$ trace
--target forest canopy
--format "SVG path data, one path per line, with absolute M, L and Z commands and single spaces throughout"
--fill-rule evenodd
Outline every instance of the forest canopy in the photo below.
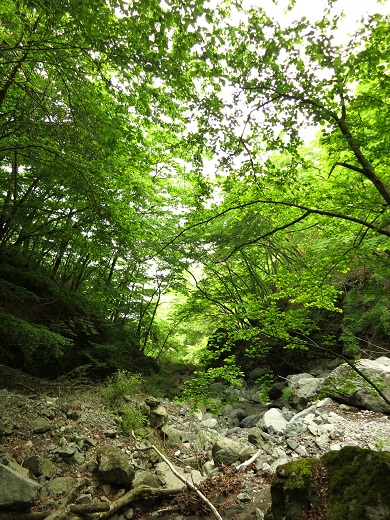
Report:
M 374 10 L 361 18 L 353 33 L 339 41 L 337 30 L 342 21 L 337 0 L 329 0 L 320 19 L 297 18 L 285 26 L 259 6 L 226 1 L 215 5 L 200 0 L 112 1 L 4 0 L 0 7 L 0 272 L 0 361 L 37 372 L 63 372 L 85 362 L 112 369 L 136 364 L 138 358 L 188 360 L 210 365 L 223 353 L 226 377 L 235 377 L 243 367 L 264 363 L 281 372 L 314 356 L 357 355 L 362 351 L 380 352 L 388 346 L 390 326 L 389 280 L 390 270 L 390 175 L 389 170 L 390 130 L 390 19 Z M 317 129 L 310 141 L 304 128 Z

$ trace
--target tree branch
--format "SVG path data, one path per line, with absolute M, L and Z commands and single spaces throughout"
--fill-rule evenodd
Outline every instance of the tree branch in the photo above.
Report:
M 246 246 L 251 245 L 257 242 L 282 230 L 292 226 L 306 218 L 310 215 L 310 211 L 308 211 L 293 221 L 289 222 L 282 226 L 277 227 L 261 236 L 249 241 L 243 243 L 237 246 L 225 257 L 218 262 L 224 262 L 232 256 L 238 251 Z

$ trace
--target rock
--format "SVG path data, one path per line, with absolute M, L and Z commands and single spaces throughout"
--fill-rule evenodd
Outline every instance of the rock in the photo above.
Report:
M 153 396 L 147 396 L 145 399 L 145 404 L 151 408 L 153 409 L 158 407 L 161 403 L 161 399 L 159 399 Z
M 42 499 L 46 499 L 49 496 L 53 496 L 56 498 L 63 496 L 69 493 L 71 489 L 75 486 L 76 482 L 77 482 L 75 478 L 71 477 L 58 477 L 49 481 L 43 485 L 40 491 L 40 495 Z
M 9 436 L 13 433 L 15 426 L 15 424 L 8 418 L 3 417 L 0 421 L 0 438 L 4 436 Z
M 63 459 L 65 463 L 72 465 L 80 465 L 84 464 L 85 460 L 85 456 L 81 453 L 76 451 L 72 456 L 68 457 L 66 457 Z
M 288 375 L 286 379 L 287 382 L 289 387 L 291 388 L 301 380 L 303 379 L 314 378 L 314 376 L 312 374 L 308 373 L 300 373 L 296 374 Z
M 88 505 L 92 503 L 92 498 L 90 494 L 83 494 L 79 496 L 75 501 L 76 504 Z
M 201 425 L 202 423 L 202 427 L 213 429 L 216 429 L 218 426 L 218 420 L 215 418 L 207 418 L 209 419 L 202 420 Z
M 289 384 L 285 381 L 281 381 L 283 382 L 279 382 L 273 383 L 269 392 L 269 398 L 273 401 L 278 399 L 282 397 L 283 391 L 288 385 Z
M 217 431 L 209 429 L 204 429 L 199 432 L 196 437 L 194 443 L 194 447 L 199 450 L 206 450 L 214 444 L 220 436 L 219 435 Z
M 75 454 L 77 450 L 76 446 L 72 445 L 65 445 L 65 446 L 58 448 L 57 452 L 60 457 L 65 458 L 70 457 Z
M 137 487 L 138 486 L 143 485 L 155 488 L 158 488 L 161 484 L 161 483 L 157 477 L 155 476 L 146 471 L 137 471 L 135 475 L 135 477 L 133 481 L 133 487 Z
M 251 497 L 246 492 L 242 492 L 237 495 L 237 500 L 242 503 L 251 502 Z
M 169 489 L 173 489 L 178 488 L 184 486 L 183 482 L 173 474 L 168 465 L 164 462 L 160 462 L 155 465 L 155 469 L 159 479 L 163 485 Z M 181 474 L 182 468 L 174 468 Z
M 259 414 L 249 415 L 243 419 L 240 423 L 240 427 L 243 428 L 250 428 L 255 427 L 259 425 L 261 420 L 266 412 L 262 412 Z
M 35 477 L 39 477 L 42 476 L 46 477 L 50 479 L 55 477 L 57 473 L 58 468 L 49 460 L 36 455 L 34 455 L 25 460 L 24 466 L 30 470 Z
M 31 425 L 33 433 L 44 433 L 50 430 L 51 428 L 51 423 L 45 418 L 41 417 L 34 420 L 33 420 Z
M 248 442 L 254 445 L 257 449 L 261 448 L 267 453 L 272 453 L 273 445 L 269 435 L 258 427 L 254 427 L 249 430 L 248 435 Z
M 166 424 L 167 425 L 162 426 L 161 430 L 166 438 L 166 441 L 167 439 L 169 445 L 177 445 L 181 443 L 182 439 L 181 432 L 174 427 Z
M 27 510 L 33 505 L 38 498 L 40 485 L 36 482 L 27 476 L 27 470 L 18 464 L 8 455 L 4 455 L 0 457 L 0 510 Z
M 240 452 L 243 446 L 239 443 L 230 439 L 220 437 L 214 445 L 212 449 L 212 454 L 215 464 L 220 465 L 222 464 L 231 465 L 238 462 L 240 459 Z
M 310 378 L 303 378 L 299 379 L 297 383 L 292 384 L 291 389 L 291 403 L 293 407 L 299 411 L 303 410 L 308 404 L 315 399 L 319 392 L 321 390 L 325 380 L 324 378 L 315 378 L 314 379 L 312 375 Z
M 295 438 L 300 435 L 304 433 L 308 428 L 308 425 L 302 420 L 298 420 L 294 421 L 293 419 L 288 422 L 286 426 L 285 435 L 288 438 Z
M 390 414 L 390 406 L 384 402 L 382 398 L 378 396 L 370 385 L 346 363 L 344 363 L 331 372 L 325 382 L 326 391 L 332 395 L 337 400 L 343 403 L 352 405 L 369 410 Z M 386 398 L 390 400 L 390 359 L 386 357 L 381 357 L 376 360 L 363 359 L 357 362 L 356 366 L 374 382 L 378 385 L 384 388 L 382 391 Z
M 256 452 L 256 450 L 251 446 L 245 446 L 240 450 L 239 454 L 239 458 L 240 462 L 244 462 L 250 459 Z
M 282 413 L 278 408 L 272 408 L 266 412 L 260 421 L 260 426 L 265 429 L 269 433 L 282 433 L 286 430 L 287 422 L 284 417 Z
M 390 454 L 376 452 L 366 449 L 351 447 L 346 447 L 338 451 L 331 451 L 322 456 L 319 460 L 315 458 L 297 460 L 278 467 L 271 486 L 272 504 L 271 508 L 264 518 L 268 520 L 295 520 L 306 517 L 312 518 L 316 511 L 327 510 L 326 518 L 351 518 L 371 520 L 385 519 L 390 517 L 390 501 L 389 497 L 390 479 Z M 328 486 L 323 484 L 329 479 Z
M 133 468 L 124 453 L 120 449 L 110 445 L 104 445 L 97 449 L 97 457 L 98 467 L 97 472 L 100 479 L 105 482 L 120 486 L 129 487 L 134 479 L 135 473 Z
M 149 414 L 149 418 L 150 424 L 153 427 L 160 428 L 166 424 L 168 420 L 168 414 L 166 410 L 163 406 L 160 405 L 150 410 Z

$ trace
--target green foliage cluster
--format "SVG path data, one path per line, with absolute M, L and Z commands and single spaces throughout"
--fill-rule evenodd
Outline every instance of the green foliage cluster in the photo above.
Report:
M 224 362 L 223 366 L 194 371 L 194 376 L 185 381 L 180 399 L 182 401 L 191 403 L 194 409 L 201 405 L 205 406 L 213 412 L 219 407 L 223 406 L 223 397 L 219 391 L 217 396 L 213 390 L 213 383 L 219 383 L 223 386 L 233 384 L 241 386 L 241 380 L 244 375 L 240 369 L 235 363 L 234 357 L 228 357 Z
M 124 402 L 125 396 L 132 396 L 141 391 L 144 381 L 144 380 L 141 374 L 131 373 L 123 369 L 119 369 L 117 372 L 108 378 L 105 385 L 102 390 L 102 395 L 109 405 L 109 406 L 114 407 Z
M 107 380 L 101 391 L 102 398 L 106 401 L 110 408 L 114 409 L 118 415 L 118 420 L 119 426 L 122 432 L 129 435 L 133 432 L 141 431 L 148 423 L 147 415 L 134 403 L 126 403 L 126 396 L 127 400 L 143 390 L 144 383 L 144 379 L 141 374 L 131 373 L 123 369 L 119 369 L 111 376 Z
M 122 432 L 128 435 L 141 431 L 148 424 L 148 420 L 146 415 L 138 408 L 134 405 L 129 405 L 124 407 L 120 410 L 119 421 L 119 425 Z
M 272 385 L 274 381 L 274 374 L 270 371 L 268 370 L 265 374 L 256 380 L 256 384 L 260 386 L 259 398 L 259 402 L 264 404 L 268 402 L 269 400 L 269 393 L 271 389 Z

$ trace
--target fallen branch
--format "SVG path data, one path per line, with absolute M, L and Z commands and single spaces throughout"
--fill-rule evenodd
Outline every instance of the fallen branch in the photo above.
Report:
M 135 448 L 137 451 L 141 451 L 154 450 L 159 456 L 168 466 L 174 475 L 186 485 L 190 489 L 196 493 L 197 495 L 208 507 L 210 509 L 217 520 L 223 520 L 222 518 L 214 506 L 205 496 L 198 488 L 184 477 L 176 470 L 172 464 L 154 445 L 148 446 L 144 448 L 138 447 L 136 443 Z M 133 438 L 136 440 L 134 433 L 133 434 Z
M 96 502 L 89 504 L 71 504 L 69 507 L 70 512 L 83 515 L 92 513 L 101 512 L 105 512 L 110 510 L 110 506 L 109 502 Z
M 142 485 L 135 488 L 131 490 L 110 505 L 110 510 L 106 512 L 95 514 L 92 516 L 93 520 L 103 520 L 107 519 L 119 510 L 128 505 L 138 500 L 142 499 L 146 497 L 154 496 L 159 497 L 167 496 L 179 493 L 184 488 L 166 489 L 160 489 Z
M 261 448 L 249 459 L 246 461 L 235 467 L 235 471 L 238 472 L 249 467 L 263 452 L 263 449 Z

